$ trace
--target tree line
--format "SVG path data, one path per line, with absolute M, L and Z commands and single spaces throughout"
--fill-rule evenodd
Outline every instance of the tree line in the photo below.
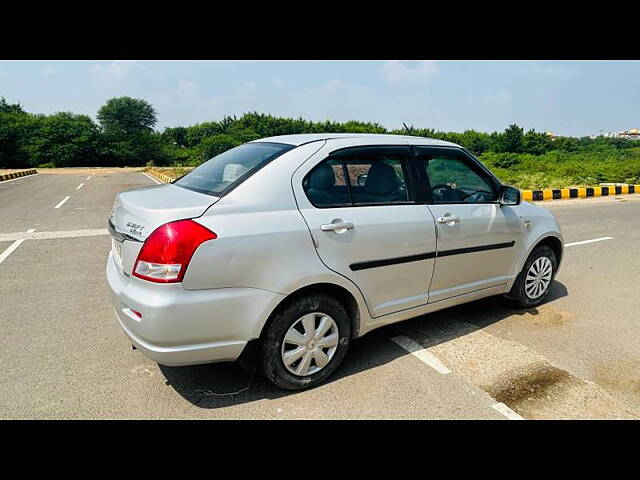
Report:
M 165 128 L 162 132 L 153 130 L 157 123 L 157 112 L 146 100 L 127 97 L 110 98 L 97 112 L 97 123 L 89 116 L 67 112 L 60 112 L 48 115 L 27 113 L 20 104 L 10 104 L 0 97 L 0 168 L 62 167 L 81 166 L 195 166 L 224 151 L 251 140 L 264 137 L 289 134 L 329 132 L 336 133 L 376 133 L 407 134 L 407 129 L 388 129 L 377 123 L 355 121 L 339 122 L 328 121 L 316 122 L 303 119 L 285 118 L 254 112 L 239 116 L 226 116 L 222 120 L 207 122 L 185 127 Z M 595 138 L 562 137 L 553 139 L 543 132 L 526 131 L 514 123 L 501 132 L 486 133 L 468 129 L 463 132 L 447 132 L 426 128 L 409 128 L 410 134 L 450 141 L 461 145 L 491 165 L 503 169 L 515 168 L 531 156 L 547 156 L 555 151 L 551 158 L 561 158 L 563 154 L 616 154 L 624 156 L 624 150 L 639 146 L 630 140 L 601 137 Z M 629 174 L 640 175 L 640 171 Z

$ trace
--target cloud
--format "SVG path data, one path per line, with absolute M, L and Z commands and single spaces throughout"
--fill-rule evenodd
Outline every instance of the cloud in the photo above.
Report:
M 179 81 L 177 88 L 177 92 L 179 96 L 184 97 L 189 97 L 200 96 L 201 92 L 198 83 L 190 81 Z
M 198 110 L 208 110 L 217 105 L 219 100 L 206 94 L 199 83 L 191 80 L 180 80 L 174 88 L 164 91 L 157 96 L 156 100 L 159 106 L 164 110 L 171 112 L 180 112 L 181 116 L 189 112 L 195 112 Z
M 358 83 L 350 83 L 337 79 L 332 79 L 315 86 L 289 90 L 276 100 L 278 106 L 268 108 L 284 116 L 302 117 L 309 120 L 320 121 L 330 120 L 335 121 L 359 120 L 364 121 L 377 120 L 381 117 L 372 113 L 381 103 L 381 99 L 367 87 Z
M 135 61 L 114 61 L 104 64 L 96 64 L 90 65 L 89 70 L 92 77 L 99 80 L 112 81 L 116 80 L 120 81 L 128 79 L 140 69 L 141 65 Z
M 428 79 L 439 72 L 439 66 L 437 62 L 432 60 L 426 60 L 415 62 L 408 62 L 395 60 L 386 62 L 382 66 L 382 71 L 388 83 L 414 83 Z
M 319 94 L 324 95 L 333 93 L 340 89 L 343 85 L 341 81 L 337 79 L 333 79 L 320 86 L 314 87 L 308 87 L 304 88 L 304 92 L 310 94 Z
M 567 80 L 575 76 L 578 73 L 576 69 L 564 64 L 552 62 L 548 63 L 548 62 L 543 63 L 539 62 L 528 62 L 522 67 L 521 72 L 529 77 L 535 78 L 539 80 L 543 79 L 556 80 Z
M 503 91 L 498 91 L 498 92 L 486 94 L 481 96 L 477 97 L 473 95 L 468 95 L 467 100 L 471 103 L 476 103 L 478 102 L 486 104 L 506 104 L 511 103 L 513 97 L 511 93 Z

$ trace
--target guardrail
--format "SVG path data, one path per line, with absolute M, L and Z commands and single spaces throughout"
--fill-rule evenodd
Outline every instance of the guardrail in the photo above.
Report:
M 0 174 L 0 182 L 17 178 L 29 175 L 37 174 L 38 173 L 36 169 L 27 169 L 29 170 L 24 170 L 13 172 L 2 174 Z
M 621 185 L 616 185 L 585 187 L 554 189 L 528 190 L 521 190 L 523 200 L 533 201 L 558 200 L 605 196 L 631 194 L 636 193 L 640 193 L 640 185 L 619 184 Z
M 150 175 L 164 183 L 171 183 L 171 182 L 176 179 L 159 171 L 153 169 L 149 169 L 145 172 Z

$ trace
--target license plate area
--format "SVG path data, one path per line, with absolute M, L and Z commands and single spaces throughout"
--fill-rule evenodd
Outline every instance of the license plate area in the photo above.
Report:
M 123 266 L 122 257 L 123 259 L 123 242 L 116 241 L 112 236 L 112 254 L 115 261 L 118 267 L 122 270 Z

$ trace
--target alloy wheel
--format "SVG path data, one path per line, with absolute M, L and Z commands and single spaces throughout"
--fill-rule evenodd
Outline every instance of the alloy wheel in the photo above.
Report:
M 528 271 L 525 280 L 525 293 L 530 299 L 534 300 L 542 296 L 547 290 L 551 282 L 553 268 L 551 260 L 546 257 L 540 257 L 533 262 Z

